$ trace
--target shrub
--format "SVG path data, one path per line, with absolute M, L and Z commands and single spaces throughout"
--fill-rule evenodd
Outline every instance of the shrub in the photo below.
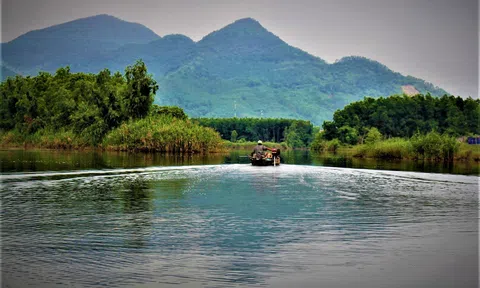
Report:
M 416 158 L 430 159 L 437 160 L 450 160 L 454 159 L 455 155 L 458 151 L 459 147 L 458 141 L 453 137 L 446 134 L 441 135 L 435 131 L 431 131 L 425 135 L 421 135 L 417 132 L 411 139 L 412 146 L 415 154 Z
M 233 130 L 231 133 L 231 142 L 236 142 L 237 140 L 238 134 L 236 130 Z
M 375 143 L 369 144 L 359 145 L 354 148 L 353 155 L 355 157 L 367 157 L 380 158 L 397 159 L 410 158 L 412 154 L 412 147 L 411 143 L 407 140 L 402 138 L 392 138 L 383 141 L 379 141 Z
M 332 152 L 336 152 L 341 145 L 340 141 L 336 138 L 332 140 L 328 141 L 324 139 L 322 139 L 322 133 L 318 133 L 315 138 L 310 147 L 311 151 L 322 152 L 328 152 L 326 151 Z
M 368 129 L 368 131 L 365 138 L 365 144 L 372 144 L 382 140 L 382 135 L 376 127 L 371 127 L 373 128 Z
M 171 152 L 212 152 L 220 150 L 222 145 L 222 141 L 218 133 L 211 128 L 199 126 L 188 120 L 182 120 L 174 118 L 171 116 L 151 116 L 138 120 L 130 121 L 113 130 L 104 137 L 103 145 L 106 149 L 115 150 L 135 150 L 148 151 Z

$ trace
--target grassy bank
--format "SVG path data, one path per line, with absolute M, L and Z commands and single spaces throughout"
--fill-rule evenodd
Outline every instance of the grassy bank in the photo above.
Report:
M 312 151 L 323 152 L 332 152 L 349 147 L 349 152 L 353 157 L 364 158 L 391 159 L 404 159 L 421 160 L 444 161 L 458 160 L 463 161 L 480 161 L 480 145 L 470 145 L 466 143 L 459 142 L 453 137 L 446 135 L 441 135 L 436 132 L 431 132 L 425 135 L 416 135 L 409 139 L 402 138 L 378 139 L 367 144 L 349 145 L 343 144 L 336 139 L 328 141 L 324 140 L 316 141 L 312 147 Z
M 445 147 L 445 143 L 441 144 L 435 145 L 429 150 L 422 146 L 418 147 L 409 140 L 398 138 L 393 138 L 372 144 L 357 145 L 352 147 L 352 154 L 354 157 L 369 158 L 396 159 L 432 160 L 437 161 L 459 160 L 464 161 L 480 161 L 480 145 L 469 145 L 465 143 L 458 143 L 453 146 Z
M 32 134 L 24 134 L 16 130 L 9 131 L 0 133 L 0 147 L 7 148 L 34 148 L 57 149 L 88 149 L 95 148 L 95 146 L 91 145 L 88 140 L 70 131 L 52 131 L 45 129 L 41 129 Z

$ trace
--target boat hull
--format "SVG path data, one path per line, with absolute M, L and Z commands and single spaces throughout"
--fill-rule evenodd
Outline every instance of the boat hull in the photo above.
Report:
M 277 157 L 273 158 L 261 158 L 263 159 L 250 158 L 252 166 L 276 166 L 280 165 L 280 157 Z

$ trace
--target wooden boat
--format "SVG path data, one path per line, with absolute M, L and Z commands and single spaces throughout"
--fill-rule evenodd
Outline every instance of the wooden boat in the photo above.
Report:
M 256 155 L 250 157 L 251 164 L 254 166 L 276 166 L 280 165 L 280 150 L 278 149 L 273 149 L 273 151 L 267 151 L 261 158 L 257 158 Z

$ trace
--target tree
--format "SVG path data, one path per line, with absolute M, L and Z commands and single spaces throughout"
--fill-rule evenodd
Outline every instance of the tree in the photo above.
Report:
M 238 134 L 236 130 L 233 130 L 231 133 L 231 142 L 236 142 L 237 140 L 237 138 Z
M 128 66 L 125 70 L 125 75 L 127 88 L 124 92 L 123 102 L 124 104 L 124 112 L 127 117 L 135 119 L 136 118 L 142 118 L 147 115 L 154 100 L 154 96 L 158 88 L 158 86 L 156 82 L 150 74 L 147 74 L 147 69 L 145 64 L 142 60 L 138 60 L 133 66 Z
M 338 129 L 338 135 L 339 135 L 338 139 L 343 143 L 354 145 L 355 144 L 358 142 L 358 133 L 356 129 L 349 126 L 343 126 Z
M 323 137 L 327 140 L 331 140 L 338 137 L 337 129 L 336 125 L 334 121 L 325 121 L 322 126 L 323 128 Z
M 302 140 L 296 132 L 292 129 L 293 130 L 288 129 L 287 132 L 285 142 L 286 142 L 288 147 L 295 148 L 305 147 L 304 144 Z
M 154 104 L 153 105 L 151 111 L 150 111 L 152 115 L 168 115 L 178 119 L 185 120 L 189 119 L 187 114 L 186 114 L 182 108 L 175 106 L 161 106 Z
M 382 139 L 382 135 L 376 127 L 369 128 L 367 134 L 365 138 L 365 143 L 368 144 L 372 144 L 377 142 L 381 140 Z

